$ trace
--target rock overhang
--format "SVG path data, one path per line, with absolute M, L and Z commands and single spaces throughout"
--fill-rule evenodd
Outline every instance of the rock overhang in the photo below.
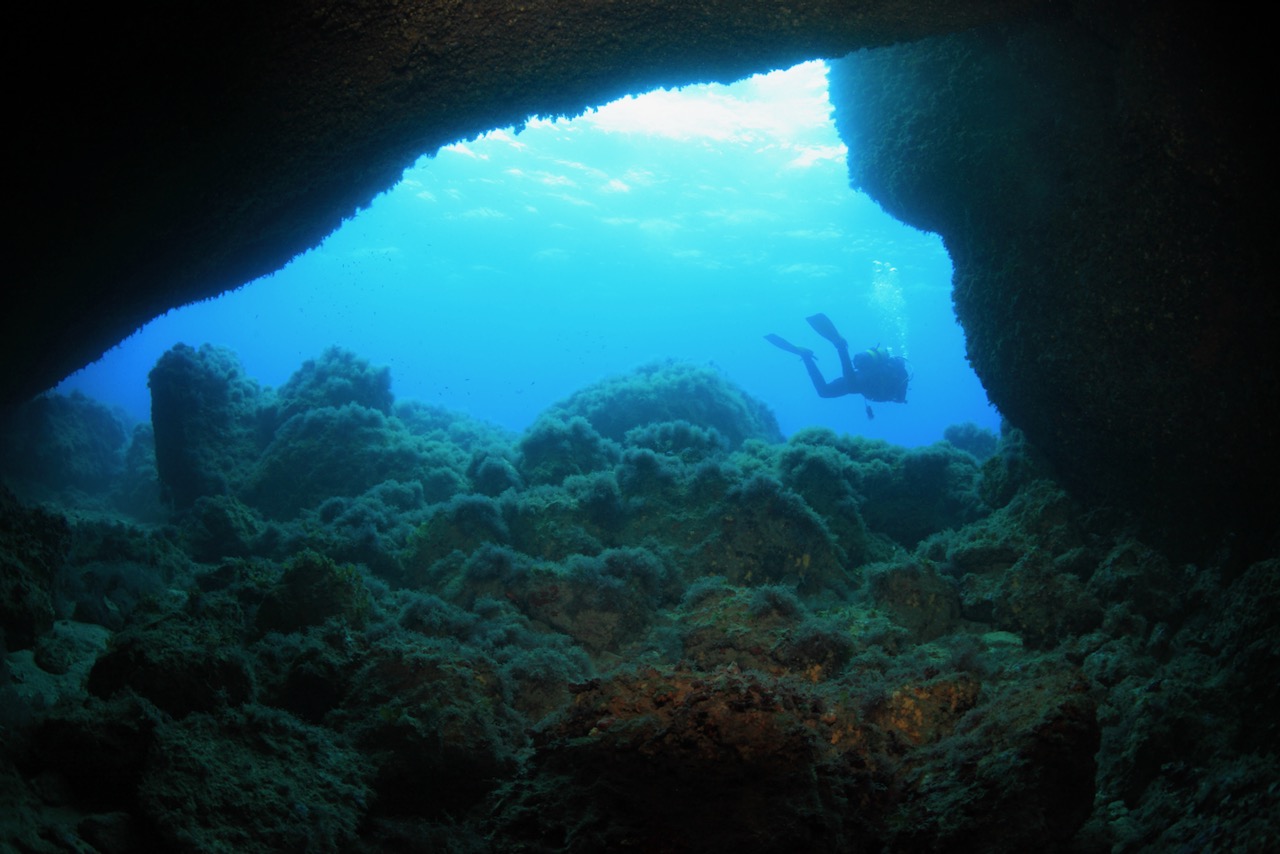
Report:
M 169 308 L 219 293 L 274 270 L 321 239 L 388 185 L 421 153 L 533 114 L 570 114 L 642 87 L 734 78 L 797 61 L 1014 21 L 984 36 L 944 66 L 953 77 L 1003 56 L 1018 71 L 1101 63 L 1101 75 L 1040 74 L 1028 91 L 1043 101 L 1031 119 L 1072 117 L 1088 99 L 1105 99 L 1116 149 L 1106 170 L 1081 181 L 1089 157 L 1062 162 L 1074 175 L 1031 169 L 1038 183 L 1008 182 L 1008 173 L 930 186 L 902 125 L 887 121 L 866 129 L 884 157 L 853 177 L 895 214 L 941 231 L 957 265 L 956 306 L 970 340 L 970 357 L 993 400 L 1085 493 L 1142 508 L 1167 529 L 1204 521 L 1194 515 L 1208 504 L 1226 525 L 1243 512 L 1267 519 L 1277 466 L 1266 432 L 1276 419 L 1277 380 L 1256 352 L 1279 312 L 1260 271 L 1256 138 L 1243 118 L 1250 90 L 1222 42 L 1210 39 L 1211 12 L 1148 11 L 1139 4 L 1058 7 L 1044 2 L 872 3 L 853 11 L 833 0 L 699 4 L 491 3 L 479 9 L 442 2 L 409 5 L 382 0 L 337 6 L 224 4 L 168 10 L 144 27 L 107 9 L 70 20 L 29 20 L 27 32 L 82 73 L 76 86 L 30 74 L 16 101 L 26 121 L 14 204 L 27 212 L 18 225 L 3 334 L 4 402 L 35 395 Z M 1044 253 L 1017 231 L 1025 208 L 1052 198 L 1065 182 L 1079 195 L 1042 222 L 1056 245 Z M 918 101 L 894 106 L 916 124 L 936 121 L 938 92 L 917 90 Z M 1006 219 L 966 226 L 956 215 L 982 210 L 1004 180 Z M 1060 139 L 1060 127 L 1044 123 L 1011 144 L 1022 148 Z M 1080 288 L 1037 286 L 1062 274 L 1064 252 Z M 962 126 L 949 144 L 984 149 Z M 1099 234 L 1117 265 L 1087 246 Z M 1124 185 L 1123 203 L 1107 205 L 1117 181 Z M 906 47 L 905 64 L 930 55 Z M 933 225 L 932 206 L 947 209 Z

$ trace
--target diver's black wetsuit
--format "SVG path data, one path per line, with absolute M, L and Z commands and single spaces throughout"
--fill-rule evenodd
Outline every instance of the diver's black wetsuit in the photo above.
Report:
M 816 363 L 816 357 L 810 349 L 801 354 L 803 362 L 818 395 L 824 398 L 833 398 L 851 394 L 856 394 L 862 391 L 859 375 L 852 363 L 847 343 L 842 340 L 835 344 L 842 370 L 841 376 L 829 382 L 826 381 Z
M 905 403 L 909 379 L 905 360 L 877 347 L 862 351 L 852 358 L 847 343 L 824 314 L 816 314 L 805 319 L 822 336 L 834 345 L 840 360 L 841 376 L 829 382 L 823 376 L 816 363 L 816 357 L 812 350 L 794 345 L 779 336 L 771 334 L 764 336 L 775 346 L 800 356 L 816 391 L 821 398 L 832 398 L 853 394 L 860 394 L 870 401 Z M 873 415 L 868 406 L 868 416 Z

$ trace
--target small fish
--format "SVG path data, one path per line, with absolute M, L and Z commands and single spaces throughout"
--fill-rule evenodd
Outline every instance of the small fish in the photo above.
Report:
M 872 407 L 866 403 L 865 408 L 866 415 L 868 419 L 874 419 L 875 417 Z

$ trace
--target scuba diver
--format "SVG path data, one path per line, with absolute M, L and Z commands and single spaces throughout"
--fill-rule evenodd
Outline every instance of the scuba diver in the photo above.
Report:
M 816 364 L 816 356 L 812 350 L 796 346 L 774 334 L 767 334 L 764 338 L 777 347 L 800 356 L 819 396 L 826 399 L 851 394 L 860 394 L 868 401 L 905 403 L 909 378 L 904 357 L 894 356 L 878 346 L 850 356 L 848 344 L 825 314 L 821 313 L 805 318 L 812 328 L 834 345 L 840 359 L 843 375 L 827 383 Z M 868 418 L 875 418 L 871 406 L 867 402 L 865 409 Z

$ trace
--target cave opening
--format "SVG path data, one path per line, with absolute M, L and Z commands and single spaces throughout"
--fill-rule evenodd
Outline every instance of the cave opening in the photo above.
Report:
M 848 184 L 844 148 L 831 119 L 824 62 L 814 61 L 727 85 L 706 84 L 629 96 L 570 119 L 531 118 L 523 128 L 498 129 L 423 157 L 402 178 L 318 246 L 277 272 L 221 296 L 159 317 L 98 361 L 64 380 L 59 391 L 80 390 L 143 421 L 149 417 L 146 375 L 160 354 L 177 343 L 221 345 L 237 353 L 247 374 L 266 386 L 280 386 L 306 360 L 335 344 L 390 370 L 395 397 L 439 404 L 520 432 L 548 406 L 587 385 L 663 358 L 710 364 L 773 409 L 785 434 L 813 425 L 914 446 L 933 443 L 950 424 L 970 422 L 996 431 L 1000 420 L 965 359 L 963 337 L 950 304 L 951 264 L 940 238 L 901 224 Z M 913 374 L 908 405 L 882 404 L 868 420 L 860 396 L 826 401 L 815 396 L 799 360 L 768 345 L 763 336 L 771 332 L 815 350 L 828 378 L 839 372 L 836 354 L 803 321 L 818 311 L 831 317 L 855 349 L 880 345 L 907 357 Z

